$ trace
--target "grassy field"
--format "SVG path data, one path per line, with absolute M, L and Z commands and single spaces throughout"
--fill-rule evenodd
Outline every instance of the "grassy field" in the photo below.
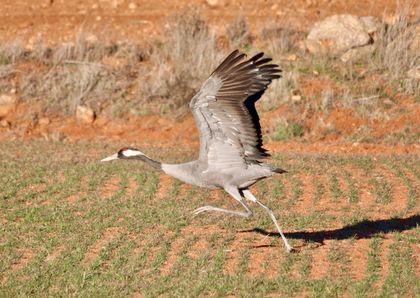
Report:
M 258 184 L 254 189 L 257 196 L 274 210 L 297 253 L 287 255 L 268 217 L 254 204 L 255 216 L 246 220 L 217 214 L 191 215 L 194 209 L 207 203 L 230 208 L 239 207 L 223 193 L 188 186 L 154 172 L 141 163 L 123 161 L 103 164 L 97 161 L 118 148 L 118 144 L 88 143 L 67 144 L 30 141 L 26 142 L 4 142 L 0 144 L 0 273 L 0 297 L 33 296 L 111 296 L 156 297 L 225 296 L 229 295 L 255 297 L 284 296 L 336 297 L 341 296 L 415 297 L 420 291 L 419 276 L 419 226 L 420 161 L 418 156 L 391 157 L 274 154 L 273 162 L 291 172 Z M 149 155 L 172 162 L 193 158 L 193 152 L 156 148 L 148 150 Z

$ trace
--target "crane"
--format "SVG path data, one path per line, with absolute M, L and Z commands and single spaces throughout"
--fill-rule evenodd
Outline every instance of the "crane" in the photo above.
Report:
M 249 217 L 253 214 L 247 203 L 249 201 L 256 203 L 266 211 L 276 227 L 288 252 L 293 250 L 283 233 L 272 210 L 258 200 L 249 189 L 255 183 L 268 177 L 286 172 L 285 170 L 263 163 L 263 159 L 269 157 L 267 150 L 263 148 L 262 133 L 258 115 L 255 105 L 273 79 L 280 78 L 281 71 L 276 64 L 270 64 L 271 58 L 264 57 L 264 53 L 259 53 L 246 60 L 246 54 L 235 50 L 220 64 L 203 84 L 200 89 L 191 100 L 189 105 L 198 128 L 200 144 L 199 155 L 197 160 L 179 164 L 168 164 L 154 160 L 136 148 L 122 148 L 116 153 L 101 160 L 106 161 L 118 159 L 127 159 L 143 161 L 155 169 L 190 184 L 211 189 L 219 188 L 224 190 L 242 206 L 245 211 L 235 211 L 207 205 L 194 210 L 195 215 L 207 212 L 219 212 L 244 217 Z

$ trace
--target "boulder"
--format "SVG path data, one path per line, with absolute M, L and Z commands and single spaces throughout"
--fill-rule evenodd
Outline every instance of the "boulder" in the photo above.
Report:
M 366 17 L 363 20 L 359 17 L 351 15 L 335 15 L 327 18 L 322 21 L 316 23 L 309 33 L 306 40 L 306 47 L 311 53 L 338 54 L 342 53 L 352 48 L 364 46 L 371 43 L 372 39 L 369 33 L 377 30 L 373 24 L 374 23 L 372 18 Z
M 383 24 L 377 17 L 371 16 L 363 16 L 365 17 L 360 17 L 360 19 L 362 22 L 364 26 L 367 33 L 371 36 L 379 31 L 383 25 Z
M 79 105 L 76 109 L 76 118 L 78 122 L 88 124 L 92 124 L 96 117 L 95 113 L 90 107 Z

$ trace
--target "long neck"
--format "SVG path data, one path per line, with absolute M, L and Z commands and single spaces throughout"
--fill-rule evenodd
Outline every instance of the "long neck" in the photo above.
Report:
M 137 156 L 128 157 L 131 159 L 137 159 L 142 161 L 146 163 L 155 169 L 159 171 L 163 171 L 162 168 L 162 163 L 154 160 L 145 155 L 135 155 Z

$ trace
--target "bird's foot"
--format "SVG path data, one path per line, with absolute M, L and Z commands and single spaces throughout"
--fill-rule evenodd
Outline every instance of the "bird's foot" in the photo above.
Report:
M 198 208 L 193 211 L 193 214 L 196 216 L 204 212 L 213 211 L 218 211 L 217 208 L 212 206 L 206 205 L 207 206 L 203 206 Z
M 202 207 L 201 207 L 194 210 L 193 213 L 195 216 L 204 212 L 214 211 L 228 214 L 238 216 L 244 217 L 248 217 L 252 215 L 252 213 L 249 209 L 249 212 L 241 212 L 230 210 L 220 208 L 207 205 Z

